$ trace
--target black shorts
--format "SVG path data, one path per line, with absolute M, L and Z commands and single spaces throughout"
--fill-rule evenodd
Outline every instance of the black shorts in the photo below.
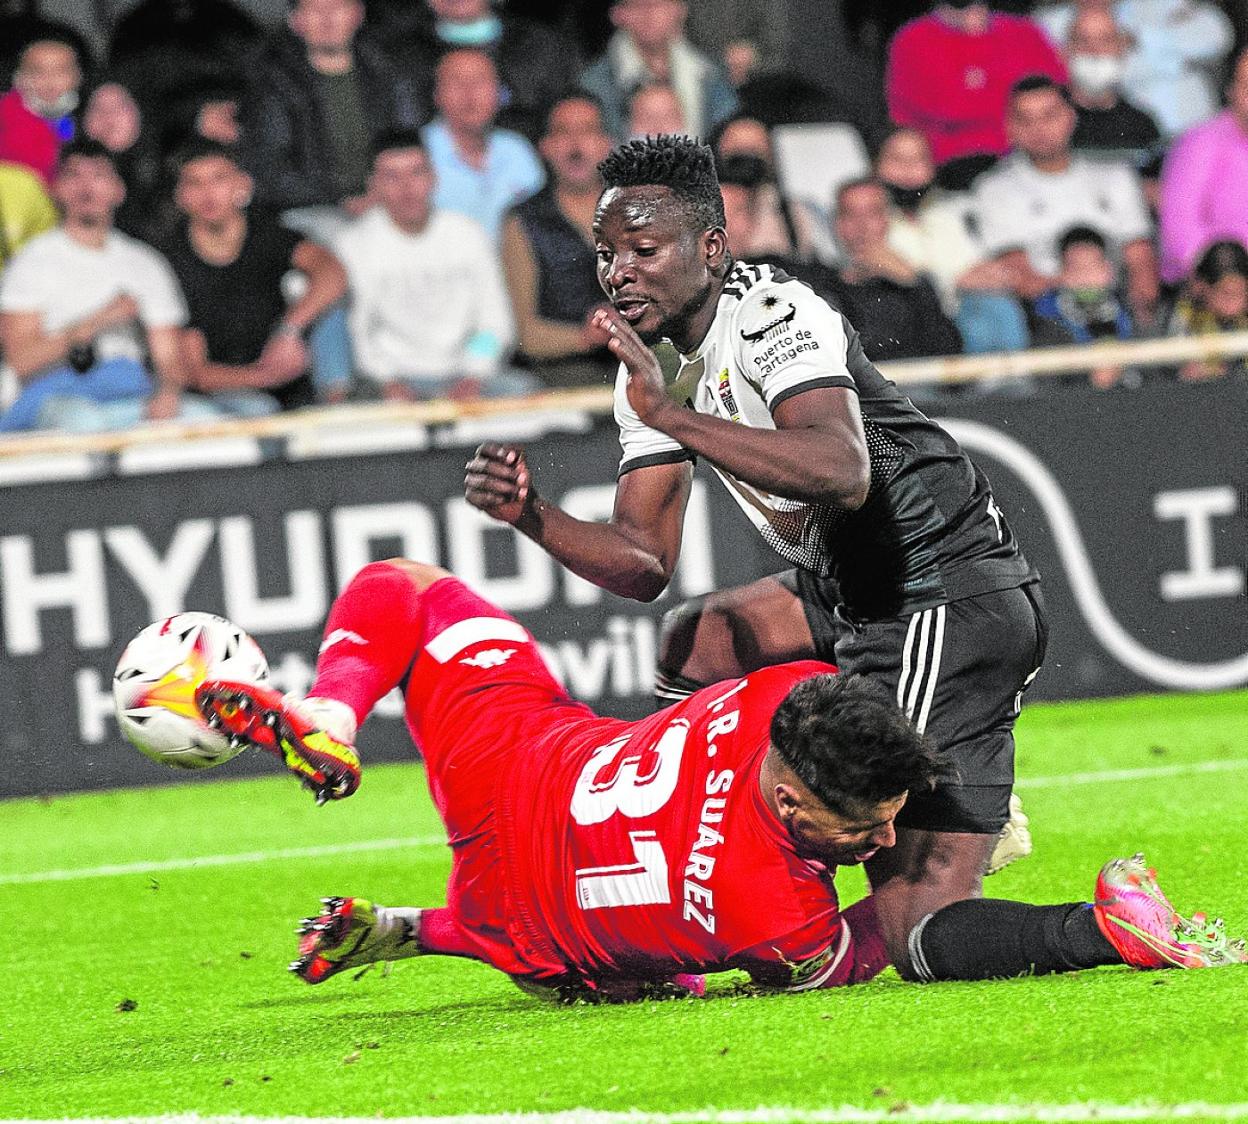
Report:
M 835 586 L 803 571 L 792 571 L 780 577 L 800 597 L 820 658 L 836 663 L 842 672 L 868 676 L 889 692 L 920 730 L 947 754 L 947 769 L 932 793 L 912 794 L 898 817 L 898 825 L 936 831 L 996 834 L 1005 825 L 1014 778 L 1014 727 L 1024 691 L 1042 665 L 1047 641 L 1047 622 L 1038 582 L 939 605 L 909 616 L 869 622 L 854 622 L 835 600 Z

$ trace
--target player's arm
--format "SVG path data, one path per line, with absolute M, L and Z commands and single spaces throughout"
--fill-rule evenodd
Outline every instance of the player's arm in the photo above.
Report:
M 852 511 L 864 504 L 870 484 L 869 457 L 856 392 L 841 386 L 814 386 L 780 402 L 773 411 L 776 430 L 748 427 L 682 407 L 669 396 L 657 359 L 618 312 L 608 307 L 595 314 L 595 323 L 609 335 L 608 347 L 628 370 L 627 397 L 640 420 L 740 480 L 777 496 L 812 502 L 827 502 Z
M 839 914 L 833 909 L 812 919 L 798 930 L 734 956 L 734 965 L 747 971 L 756 987 L 773 992 L 800 992 L 844 986 L 873 979 L 889 965 L 889 957 L 880 930 L 873 899 L 869 895 Z
M 611 521 L 602 523 L 578 519 L 537 494 L 521 448 L 487 443 L 480 446 L 466 469 L 465 494 L 470 503 L 528 536 L 573 573 L 611 592 L 637 600 L 651 601 L 667 587 L 679 556 L 684 516 L 693 472 L 689 462 L 647 465 L 625 473 L 618 483 Z

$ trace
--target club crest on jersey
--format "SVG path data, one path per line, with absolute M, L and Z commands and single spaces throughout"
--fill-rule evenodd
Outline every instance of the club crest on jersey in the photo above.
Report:
M 742 329 L 740 333 L 743 340 L 750 342 L 757 342 L 775 337 L 785 330 L 794 319 L 797 311 L 794 304 L 788 303 L 787 312 L 773 317 L 756 330 L 749 332 Z M 761 301 L 764 311 L 771 313 L 779 304 L 779 300 L 775 296 L 769 295 Z
M 497 667 L 506 663 L 517 649 L 495 649 L 484 649 L 472 656 L 463 658 L 458 661 L 464 665 L 485 670 Z
M 729 370 L 725 368 L 718 374 L 717 391 L 725 410 L 733 422 L 740 422 L 740 415 L 732 388 L 729 376 Z

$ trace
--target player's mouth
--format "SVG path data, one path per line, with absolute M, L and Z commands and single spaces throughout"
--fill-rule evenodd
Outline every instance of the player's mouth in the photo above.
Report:
M 617 298 L 613 302 L 615 308 L 627 322 L 634 325 L 642 319 L 650 307 L 650 301 L 643 298 L 627 297 L 629 298 Z
M 854 863 L 862 863 L 867 861 L 876 855 L 880 848 L 878 847 L 873 847 L 861 852 L 854 852 L 853 857 Z

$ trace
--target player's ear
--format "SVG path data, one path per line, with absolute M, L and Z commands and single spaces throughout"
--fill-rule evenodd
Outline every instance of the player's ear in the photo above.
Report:
M 801 805 L 801 797 L 796 788 L 788 784 L 781 782 L 775 785 L 775 794 L 777 806 L 781 820 L 786 821 L 798 811 Z
M 706 265 L 709 272 L 718 277 L 723 275 L 727 270 L 729 255 L 727 236 L 723 227 L 714 227 L 704 232 L 704 253 Z

